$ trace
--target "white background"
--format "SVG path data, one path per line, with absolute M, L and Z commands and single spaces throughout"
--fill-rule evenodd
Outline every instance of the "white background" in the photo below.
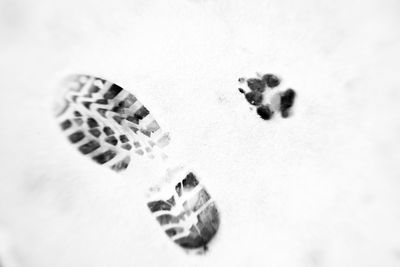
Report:
M 336 1 L 187 0 L 89 1 L 33 1 L 1 0 L 0 5 L 0 165 L 0 226 L 11 242 L 3 241 L 3 257 L 12 258 L 16 265 L 29 267 L 114 266 L 294 266 L 386 267 L 400 266 L 400 179 L 399 160 L 400 112 L 399 108 L 400 84 L 400 3 L 394 0 Z M 135 162 L 125 176 L 118 175 L 81 156 L 61 134 L 51 112 L 58 79 L 69 72 L 84 72 L 102 76 L 132 90 L 171 135 L 170 155 L 179 161 L 192 165 L 201 176 L 201 180 L 216 200 L 221 214 L 221 227 L 207 254 L 202 256 L 187 255 L 164 235 L 145 205 L 144 193 L 154 176 L 149 174 L 153 162 Z M 277 117 L 270 121 L 260 120 L 238 92 L 237 79 L 242 76 L 251 77 L 257 72 L 271 72 L 283 77 L 282 90 L 290 86 L 298 92 L 293 117 L 285 120 Z

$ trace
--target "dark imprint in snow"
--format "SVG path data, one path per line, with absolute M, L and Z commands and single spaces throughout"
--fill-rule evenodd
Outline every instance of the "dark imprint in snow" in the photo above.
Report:
M 247 102 L 251 105 L 256 107 L 256 111 L 260 118 L 264 120 L 269 120 L 273 118 L 274 114 L 279 113 L 281 114 L 282 118 L 287 118 L 291 116 L 296 96 L 296 92 L 290 88 L 283 91 L 276 89 L 281 83 L 281 79 L 275 74 L 268 73 L 263 75 L 258 74 L 258 78 L 239 78 L 238 82 L 242 84 L 242 86 L 238 88 L 239 92 L 244 95 Z M 244 89 L 244 85 L 247 85 L 248 91 Z

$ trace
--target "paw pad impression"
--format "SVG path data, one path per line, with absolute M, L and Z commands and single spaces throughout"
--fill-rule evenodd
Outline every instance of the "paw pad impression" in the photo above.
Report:
M 263 120 L 269 120 L 273 117 L 275 113 L 280 113 L 283 118 L 287 118 L 292 115 L 292 110 L 296 96 L 296 93 L 293 89 L 289 88 L 283 91 L 277 90 L 281 82 L 280 78 L 273 74 L 265 74 L 263 75 L 257 74 L 258 77 L 254 78 L 239 78 L 238 82 L 242 85 L 239 89 L 239 92 L 243 94 L 247 102 L 251 105 L 257 107 L 256 112 Z M 247 86 L 247 90 L 242 88 Z

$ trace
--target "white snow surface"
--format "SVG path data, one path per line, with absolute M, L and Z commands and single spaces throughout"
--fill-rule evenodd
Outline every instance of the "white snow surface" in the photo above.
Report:
M 400 101 L 400 2 L 395 0 L 308 0 L 300 1 L 278 0 L 126 0 L 102 1 L 0 0 L 0 163 L 0 227 L 7 237 L 6 257 L 21 267 L 230 266 L 391 267 L 400 266 L 400 171 L 399 167 Z M 172 141 L 167 150 L 169 156 L 177 162 L 191 165 L 217 203 L 221 218 L 220 230 L 205 255 L 189 255 L 168 239 L 146 207 L 145 192 L 161 176 L 159 162 L 135 158 L 127 173 L 120 175 L 98 165 L 78 153 L 63 136 L 51 112 L 59 80 L 69 73 L 88 73 L 109 79 L 134 93 L 149 109 L 164 129 L 171 133 Z M 254 77 L 256 72 L 275 73 L 283 79 L 282 89 L 293 87 L 298 94 L 292 118 L 284 119 L 276 116 L 270 121 L 261 120 L 238 91 L 238 77 Z

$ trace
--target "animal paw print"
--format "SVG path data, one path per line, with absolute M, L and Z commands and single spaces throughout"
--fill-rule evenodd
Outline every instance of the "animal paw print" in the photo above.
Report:
M 296 93 L 293 89 L 289 88 L 283 91 L 276 91 L 275 89 L 281 84 L 281 80 L 274 74 L 265 74 L 263 75 L 257 74 L 258 78 L 239 78 L 239 83 L 247 86 L 249 90 L 244 90 L 243 88 L 239 88 L 239 92 L 243 94 L 248 103 L 257 107 L 256 112 L 263 120 L 269 120 L 273 117 L 275 113 L 279 112 L 283 118 L 288 118 L 292 113 L 292 108 L 296 97 Z
M 164 132 L 149 110 L 132 94 L 112 82 L 94 76 L 82 75 L 72 75 L 65 80 L 62 86 L 63 92 L 62 97 L 57 102 L 56 116 L 60 126 L 69 141 L 82 154 L 99 164 L 121 173 L 128 168 L 133 158 L 147 155 L 149 159 L 160 157 L 164 160 L 168 159 L 162 149 L 170 143 L 170 137 L 168 133 Z M 195 250 L 200 253 L 206 250 L 208 244 L 215 235 L 219 226 L 219 214 L 215 204 L 210 195 L 191 170 L 186 169 L 177 176 L 171 176 L 171 172 L 167 170 L 167 175 L 163 181 L 162 186 L 158 185 L 150 189 L 151 197 L 148 203 L 148 207 L 168 237 L 183 248 L 189 250 Z

